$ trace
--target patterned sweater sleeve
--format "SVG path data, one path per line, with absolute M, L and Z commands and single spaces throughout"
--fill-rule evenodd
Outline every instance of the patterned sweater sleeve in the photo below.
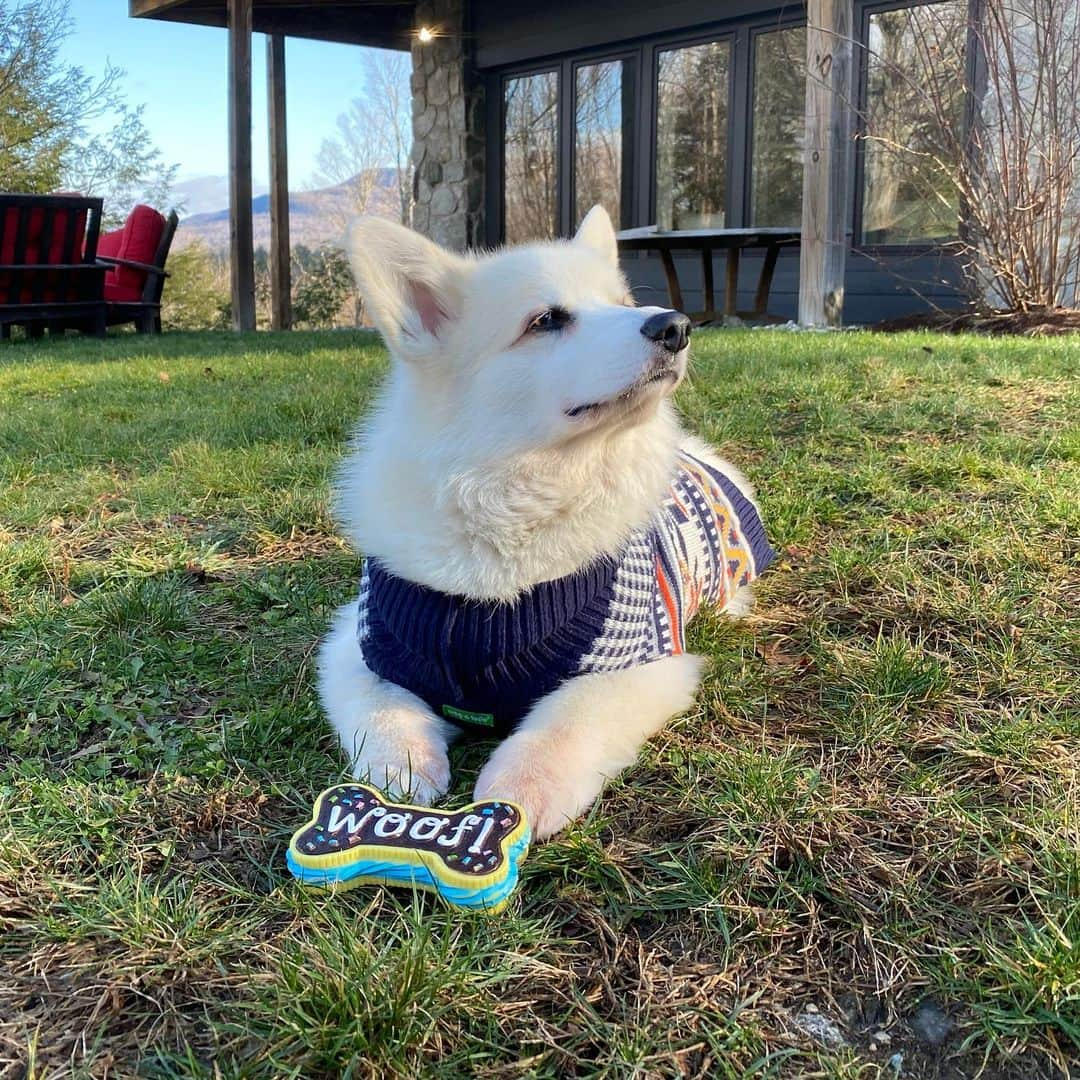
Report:
M 679 466 L 662 509 L 656 540 L 658 622 L 667 632 L 660 637 L 671 641 L 671 655 L 685 648 L 685 628 L 703 604 L 723 609 L 730 603 L 736 591 L 758 577 L 775 557 L 757 510 L 730 478 L 708 463 L 684 451 L 680 453 Z

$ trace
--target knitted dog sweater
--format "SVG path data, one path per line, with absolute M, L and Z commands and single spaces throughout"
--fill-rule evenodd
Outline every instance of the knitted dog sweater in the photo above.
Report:
M 467 728 L 507 734 L 534 703 L 574 675 L 620 670 L 684 652 L 686 625 L 702 604 L 726 606 L 737 589 L 753 581 L 775 558 L 755 507 L 722 472 L 682 450 L 667 495 L 651 520 L 633 533 L 618 556 L 600 559 L 569 576 L 538 584 L 512 602 L 481 601 L 443 593 L 393 575 L 375 558 L 366 560 L 360 584 L 358 638 L 365 663 L 376 674 L 415 693 L 439 715 Z

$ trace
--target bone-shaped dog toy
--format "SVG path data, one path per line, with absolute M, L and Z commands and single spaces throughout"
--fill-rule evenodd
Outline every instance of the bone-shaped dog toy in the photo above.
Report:
M 287 854 L 288 868 L 301 883 L 314 888 L 343 889 L 371 883 L 417 887 L 437 892 L 453 905 L 495 912 L 505 906 L 518 881 L 519 865 L 528 850 L 530 832 L 522 810 L 514 804 L 498 801 L 479 801 L 452 812 L 389 802 L 373 789 L 362 784 L 345 784 L 325 790 L 318 798 L 311 821 L 293 835 Z

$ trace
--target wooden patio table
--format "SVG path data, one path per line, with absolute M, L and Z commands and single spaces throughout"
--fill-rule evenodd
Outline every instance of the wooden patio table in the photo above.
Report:
M 674 250 L 700 251 L 704 284 L 704 310 L 688 314 L 695 323 L 719 320 L 724 315 L 753 319 L 766 317 L 768 300 L 776 264 L 781 247 L 800 242 L 801 235 L 798 229 L 771 227 L 661 231 L 654 226 L 625 230 L 618 234 L 619 251 L 654 251 L 659 253 L 664 270 L 672 308 L 682 311 L 685 307 L 672 254 Z M 737 313 L 736 306 L 740 252 L 749 249 L 763 249 L 765 254 L 758 281 L 753 311 Z M 713 278 L 713 253 L 718 250 L 727 252 L 725 301 L 723 312 L 716 311 Z

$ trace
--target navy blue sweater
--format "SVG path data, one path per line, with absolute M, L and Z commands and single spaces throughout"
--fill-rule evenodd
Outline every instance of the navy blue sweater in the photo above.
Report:
M 366 665 L 379 676 L 412 691 L 441 716 L 470 729 L 507 734 L 535 702 L 575 675 L 623 669 L 684 651 L 686 624 L 701 604 L 726 605 L 736 589 L 759 575 L 774 558 L 757 511 L 726 475 L 683 451 L 668 494 L 652 521 L 634 533 L 616 558 L 604 558 L 570 576 L 536 585 L 511 603 L 484 601 L 442 593 L 393 575 L 377 558 L 367 559 L 361 580 L 358 637 Z

